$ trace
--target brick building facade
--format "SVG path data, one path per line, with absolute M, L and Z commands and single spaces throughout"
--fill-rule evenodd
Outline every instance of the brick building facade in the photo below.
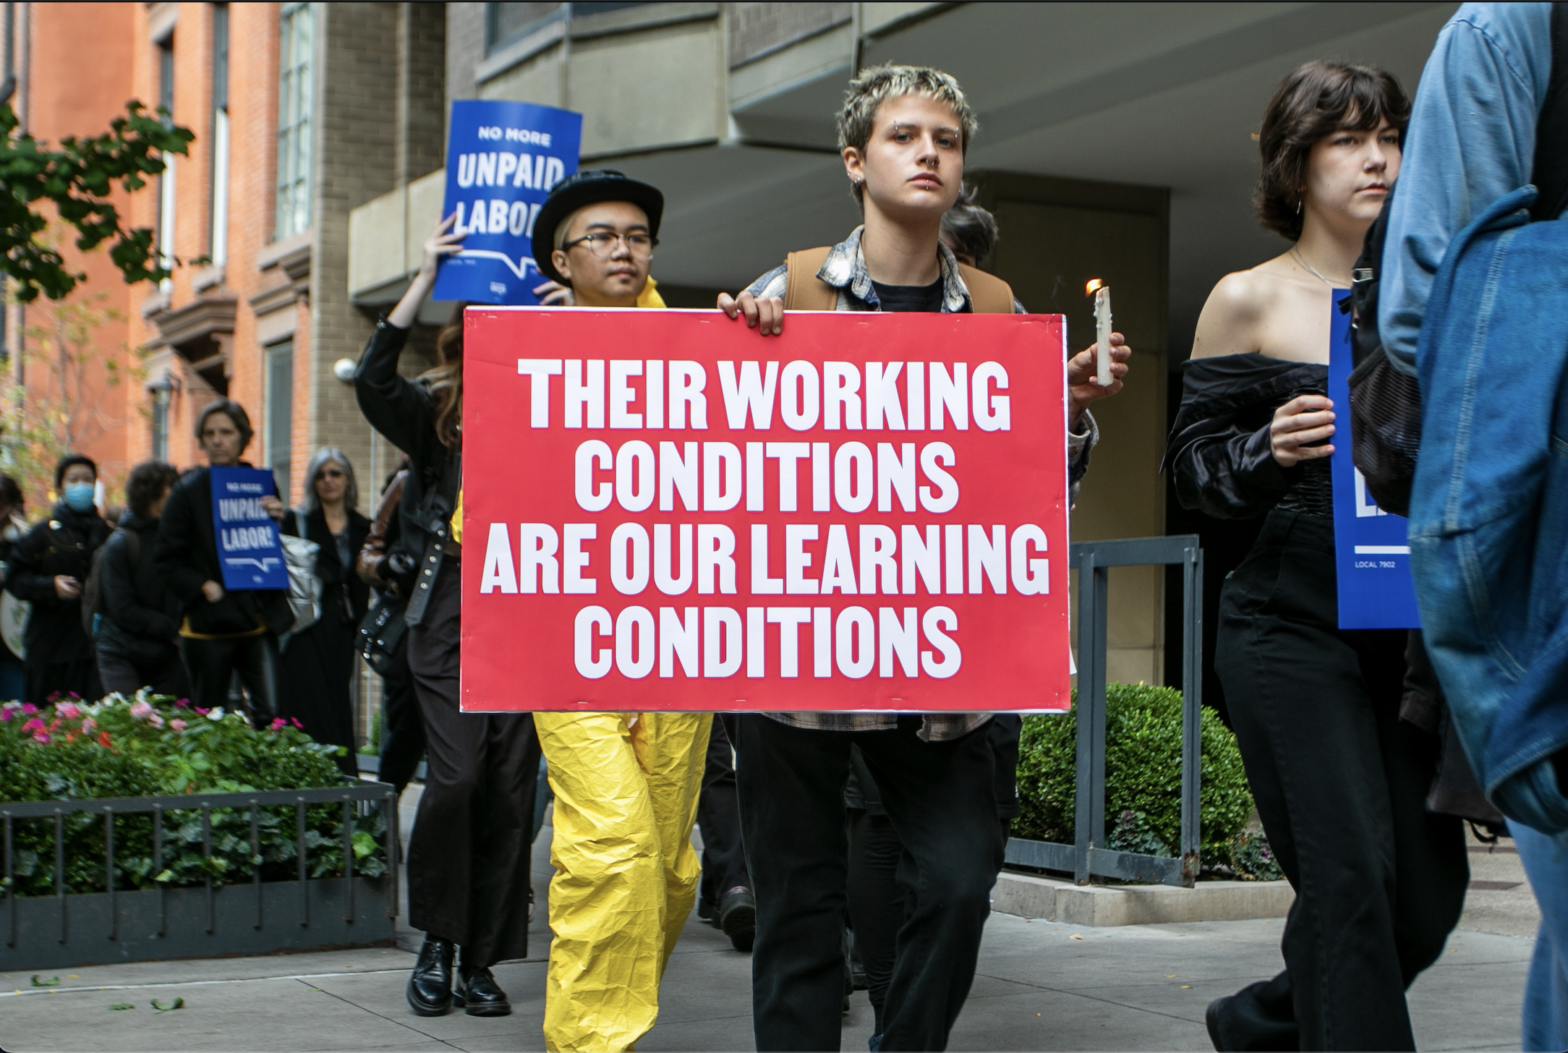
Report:
M 32 106 L 31 131 L 44 140 L 101 132 L 129 98 L 170 106 L 174 122 L 196 133 L 188 156 L 173 158 L 170 170 L 121 204 L 131 225 L 151 228 L 174 273 L 163 285 L 126 287 L 102 251 L 71 260 L 90 276 L 75 300 L 92 299 L 121 318 L 98 328 L 93 379 L 102 427 L 85 449 L 104 463 L 111 493 L 129 466 L 153 456 L 187 467 L 201 462 L 192 425 L 204 405 L 225 394 L 247 407 L 256 434 L 247 459 L 273 469 L 293 504 L 301 498 L 303 468 L 316 447 L 341 447 L 359 472 L 361 503 L 367 510 L 397 454 L 374 438 L 334 366 L 358 355 L 374 324 L 374 314 L 350 302 L 346 285 L 349 212 L 441 164 L 444 138 L 445 10 L 440 4 L 185 3 L 17 4 L 26 27 L 18 43 L 23 100 Z M 9 317 L 8 340 L 25 339 L 48 309 L 40 305 Z M 425 365 L 430 333 L 421 331 L 409 369 Z M 22 380 L 39 400 L 48 394 L 37 368 Z

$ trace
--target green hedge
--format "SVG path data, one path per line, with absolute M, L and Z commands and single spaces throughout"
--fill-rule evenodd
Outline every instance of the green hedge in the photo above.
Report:
M 186 701 L 143 693 L 129 699 L 114 694 L 96 704 L 64 699 L 43 708 L 12 702 L 0 706 L 0 801 L 19 802 L 311 788 L 343 785 L 344 779 L 334 759 L 342 748 L 316 743 L 296 726 L 279 719 L 266 728 L 253 728 L 240 713 L 197 709 Z M 116 888 L 133 889 L 202 885 L 209 875 L 217 881 L 249 881 L 259 866 L 264 880 L 285 880 L 297 877 L 297 827 L 293 806 L 260 809 L 260 853 L 252 853 L 248 810 L 214 809 L 210 812 L 212 857 L 203 858 L 201 811 L 172 809 L 165 812 L 163 868 L 154 869 L 152 816 L 129 814 L 115 817 Z M 103 816 L 76 813 L 65 820 L 67 893 L 105 891 Z M 55 894 L 53 820 L 18 820 L 15 824 L 15 892 L 20 895 Z M 307 807 L 307 871 L 315 878 L 342 874 L 342 806 L 325 804 Z M 386 822 L 380 813 L 349 820 L 357 873 L 373 877 L 386 871 L 382 840 Z
M 1106 741 L 1106 808 L 1109 848 L 1161 855 L 1175 855 L 1180 842 L 1182 693 L 1172 688 L 1112 683 L 1107 688 Z M 1014 836 L 1069 844 L 1074 843 L 1076 791 L 1076 715 L 1071 714 L 1027 716 L 1022 734 L 1018 774 L 1021 814 L 1012 827 Z M 1251 852 L 1243 861 L 1235 858 L 1239 840 L 1254 808 L 1235 738 L 1213 711 L 1204 708 L 1201 720 L 1201 851 L 1206 865 L 1247 863 L 1237 871 L 1248 877 L 1277 877 L 1266 865 L 1258 872 L 1258 836 L 1250 838 Z

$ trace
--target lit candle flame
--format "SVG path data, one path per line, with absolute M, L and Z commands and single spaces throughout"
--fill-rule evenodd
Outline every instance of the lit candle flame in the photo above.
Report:
M 1101 279 L 1095 278 L 1087 282 L 1086 287 L 1086 296 L 1091 296 L 1096 292 L 1103 287 L 1104 283 Z

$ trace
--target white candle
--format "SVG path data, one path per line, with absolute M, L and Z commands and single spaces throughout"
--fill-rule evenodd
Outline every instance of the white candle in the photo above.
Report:
M 1110 293 L 1109 287 L 1105 285 L 1097 278 L 1088 283 L 1088 291 L 1093 294 L 1097 336 L 1097 369 L 1096 382 L 1103 387 L 1109 387 L 1113 382 L 1111 348 L 1112 320 Z

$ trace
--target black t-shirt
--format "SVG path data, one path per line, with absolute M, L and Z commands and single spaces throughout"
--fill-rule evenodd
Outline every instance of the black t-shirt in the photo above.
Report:
M 927 286 L 895 286 L 873 281 L 873 285 L 883 311 L 892 312 L 921 312 L 936 313 L 941 311 L 944 295 L 944 283 L 941 277 Z

